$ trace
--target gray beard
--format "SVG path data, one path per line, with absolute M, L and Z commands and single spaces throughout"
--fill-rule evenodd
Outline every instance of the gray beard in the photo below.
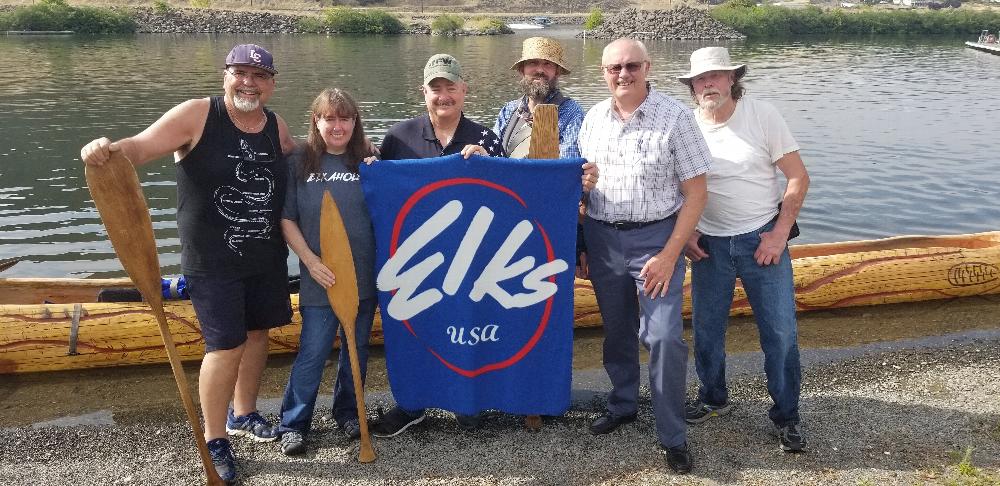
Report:
M 259 106 L 259 100 L 250 101 L 233 95 L 232 101 L 235 108 L 240 111 L 249 113 L 255 111 Z
M 519 81 L 519 86 L 522 93 L 530 98 L 538 100 L 543 100 L 557 89 L 557 79 L 554 78 L 544 83 L 536 83 L 534 78 L 530 78 L 522 77 Z

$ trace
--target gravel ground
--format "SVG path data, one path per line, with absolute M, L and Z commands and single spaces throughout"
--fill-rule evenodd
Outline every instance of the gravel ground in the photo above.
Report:
M 780 452 L 765 414 L 769 403 L 760 371 L 760 352 L 730 356 L 732 398 L 735 404 L 732 414 L 690 428 L 689 437 L 695 462 L 693 474 L 680 477 L 669 472 L 655 442 L 648 390 L 644 390 L 638 421 L 606 436 L 592 437 L 585 427 L 600 412 L 608 385 L 602 370 L 577 371 L 574 376 L 574 407 L 562 418 L 548 418 L 540 433 L 525 432 L 518 417 L 488 413 L 479 431 L 462 433 L 448 413 L 440 413 L 395 439 L 376 440 L 377 461 L 368 465 L 356 462 L 357 447 L 334 427 L 317 418 L 306 457 L 283 457 L 277 445 L 234 439 L 243 484 L 352 484 L 491 485 L 766 484 L 910 485 L 921 484 L 1000 485 L 1000 331 L 981 331 L 921 340 L 901 341 L 843 349 L 803 351 L 804 378 L 801 408 L 809 446 L 807 453 L 793 455 Z M 92 425 L 36 424 L 32 426 L 0 429 L 0 484 L 200 484 L 203 474 L 186 423 L 144 423 L 122 426 L 98 414 Z M 388 395 L 380 392 L 369 397 L 371 407 L 387 406 Z M 971 448 L 970 467 L 959 466 L 963 452 Z M 274 402 L 262 409 L 274 418 Z

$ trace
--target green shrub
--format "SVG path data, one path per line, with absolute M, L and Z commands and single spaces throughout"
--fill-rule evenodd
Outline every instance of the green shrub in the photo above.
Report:
M 136 26 L 133 20 L 126 14 L 105 8 L 89 7 L 74 7 L 67 4 L 65 0 L 42 0 L 37 4 L 19 7 L 5 15 L 0 15 L 0 26 L 7 30 L 56 31 L 69 30 L 80 33 L 131 33 L 135 31 Z
M 473 31 L 492 34 L 503 33 L 514 33 L 501 19 L 484 16 L 475 16 L 467 21 L 465 24 L 466 28 Z
M 346 7 L 335 7 L 325 11 L 323 23 L 328 30 L 343 33 L 392 34 L 397 34 L 403 31 L 404 27 L 402 23 L 398 18 L 387 12 L 380 9 L 362 10 Z
M 325 26 L 322 20 L 316 17 L 308 16 L 303 16 L 298 19 L 299 29 L 304 32 L 313 33 L 317 33 L 325 30 Z
M 172 11 L 173 9 L 167 1 L 163 0 L 153 0 L 153 9 L 155 13 L 160 14 L 166 14 Z
M 840 9 L 824 9 L 814 6 L 798 9 L 790 9 L 778 6 L 748 6 L 749 0 L 732 0 L 710 11 L 711 16 L 723 23 L 750 37 L 797 36 L 815 34 L 870 35 L 970 35 L 978 33 L 986 25 L 1000 25 L 1000 11 L 951 10 L 931 11 L 903 10 L 881 10 L 863 9 L 855 11 Z
M 191 7 L 198 8 L 206 8 L 210 7 L 211 3 L 211 0 L 189 0 L 189 5 L 190 3 Z
M 600 26 L 603 22 L 603 15 L 601 9 L 597 7 L 593 7 L 590 12 L 588 17 L 584 23 L 584 29 L 588 30 L 592 30 Z
M 462 30 L 465 23 L 464 19 L 457 15 L 443 14 L 434 19 L 431 24 L 432 33 L 441 34 L 455 33 Z

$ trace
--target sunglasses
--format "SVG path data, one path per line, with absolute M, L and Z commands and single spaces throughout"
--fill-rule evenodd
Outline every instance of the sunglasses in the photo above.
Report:
M 611 74 L 617 75 L 624 69 L 630 72 L 635 72 L 642 68 L 646 61 L 641 61 L 639 62 L 631 62 L 624 64 L 614 64 L 602 66 L 604 70 Z

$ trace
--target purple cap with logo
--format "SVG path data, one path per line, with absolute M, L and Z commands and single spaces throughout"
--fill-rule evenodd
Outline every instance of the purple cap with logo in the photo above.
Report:
M 226 66 L 235 65 L 245 65 L 259 68 L 274 74 L 278 74 L 273 65 L 273 58 L 270 52 L 258 45 L 254 44 L 241 44 L 234 46 L 227 56 L 225 62 Z

